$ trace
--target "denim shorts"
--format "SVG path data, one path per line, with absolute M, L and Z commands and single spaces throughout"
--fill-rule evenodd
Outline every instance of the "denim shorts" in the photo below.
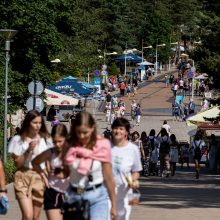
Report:
M 100 187 L 96 188 L 96 189 L 84 192 L 82 195 L 76 192 L 74 192 L 70 189 L 72 188 L 70 186 L 65 194 L 65 202 L 70 203 L 72 203 L 78 201 L 82 198 L 86 200 L 89 200 L 90 204 L 90 220 L 108 220 L 108 218 L 109 214 L 107 210 L 109 210 L 108 199 L 108 195 L 106 187 L 103 185 Z

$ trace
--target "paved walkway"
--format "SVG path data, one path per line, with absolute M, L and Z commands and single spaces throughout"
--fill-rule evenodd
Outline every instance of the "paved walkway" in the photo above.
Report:
M 179 169 L 175 177 L 166 178 L 162 179 L 158 177 L 152 177 L 142 178 L 140 190 L 142 194 L 141 201 L 139 205 L 133 208 L 131 220 L 143 220 L 147 219 L 154 220 L 201 220 L 216 220 L 220 218 L 220 214 L 219 210 L 220 206 L 220 176 L 209 175 L 203 172 L 203 173 L 198 181 L 194 177 L 193 169 L 184 168 L 183 171 Z
M 140 205 L 133 207 L 131 220 L 143 220 L 147 219 L 154 220 L 205 220 L 220 220 L 220 214 L 219 210 L 220 206 L 220 176 L 209 175 L 204 167 L 202 170 L 203 173 L 198 181 L 194 177 L 193 168 L 183 168 L 182 170 L 178 169 L 176 176 L 168 178 L 150 177 L 141 177 L 141 186 L 140 190 L 142 195 Z M 14 194 L 12 184 L 8 186 L 10 202 L 10 210 L 6 216 L 1 216 L 0 219 L 7 220 L 17 220 L 21 219 L 21 215 L 18 206 L 17 202 L 14 198 Z M 40 220 L 46 220 L 44 211 L 42 211 Z

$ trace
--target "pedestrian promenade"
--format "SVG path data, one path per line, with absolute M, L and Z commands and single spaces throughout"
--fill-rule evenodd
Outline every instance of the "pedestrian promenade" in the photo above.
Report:
M 142 198 L 140 203 L 141 204 L 133 208 L 131 220 L 143 220 L 147 219 L 156 220 L 188 220 L 186 219 L 195 220 L 208 220 L 206 219 L 215 220 L 220 219 L 220 214 L 219 210 L 220 204 L 220 176 L 216 176 L 205 174 L 198 180 L 194 179 L 193 169 L 189 170 L 178 170 L 177 175 L 174 177 L 163 179 L 156 177 L 141 178 L 141 188 Z M 125 115 L 130 121 L 130 102 L 134 99 L 141 104 L 143 115 L 140 126 L 136 126 L 134 122 L 131 121 L 133 131 L 137 130 L 139 132 L 145 131 L 149 134 L 150 129 L 154 128 L 158 133 L 165 119 L 171 127 L 171 133 L 175 133 L 178 140 L 185 140 L 189 141 L 189 132 L 196 127 L 188 127 L 185 122 L 174 121 L 169 110 L 172 102 L 172 92 L 169 86 L 166 89 L 164 82 L 160 80 L 164 75 L 160 75 L 157 80 L 145 82 L 142 84 L 138 90 L 138 94 L 134 97 L 123 97 L 123 99 L 127 108 L 127 114 Z M 10 210 L 6 216 L 0 216 L 0 219 L 8 220 L 21 219 L 21 216 L 19 208 L 14 196 L 13 186 L 11 183 L 8 187 L 10 204 Z M 105 122 L 105 114 L 97 111 L 98 101 L 87 110 L 95 117 L 99 133 L 102 133 L 106 127 L 110 128 L 110 125 Z M 46 220 L 44 211 L 42 211 L 41 220 Z M 50 123 L 47 123 L 48 130 L 52 129 Z M 65 124 L 69 127 L 69 123 Z M 115 94 L 119 92 L 116 90 Z

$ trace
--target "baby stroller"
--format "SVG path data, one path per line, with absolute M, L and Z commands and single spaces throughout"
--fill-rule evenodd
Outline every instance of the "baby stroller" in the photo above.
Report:
M 184 163 L 186 163 L 188 168 L 189 168 L 190 152 L 190 147 L 188 141 L 179 141 L 179 163 L 181 164 L 181 168 L 183 168 Z

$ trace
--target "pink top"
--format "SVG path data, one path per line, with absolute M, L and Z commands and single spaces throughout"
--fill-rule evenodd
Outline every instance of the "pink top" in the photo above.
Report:
M 66 155 L 65 160 L 65 164 L 69 165 L 73 164 L 74 160 L 81 158 L 80 159 L 79 164 L 77 169 L 78 173 L 85 175 L 87 175 L 90 170 L 92 163 L 93 160 L 97 160 L 103 162 L 107 162 L 111 163 L 112 159 L 111 154 L 111 146 L 109 140 L 106 139 L 100 136 L 97 136 L 97 139 L 96 144 L 93 148 L 93 150 L 87 149 L 80 146 L 74 146 L 69 149 Z

